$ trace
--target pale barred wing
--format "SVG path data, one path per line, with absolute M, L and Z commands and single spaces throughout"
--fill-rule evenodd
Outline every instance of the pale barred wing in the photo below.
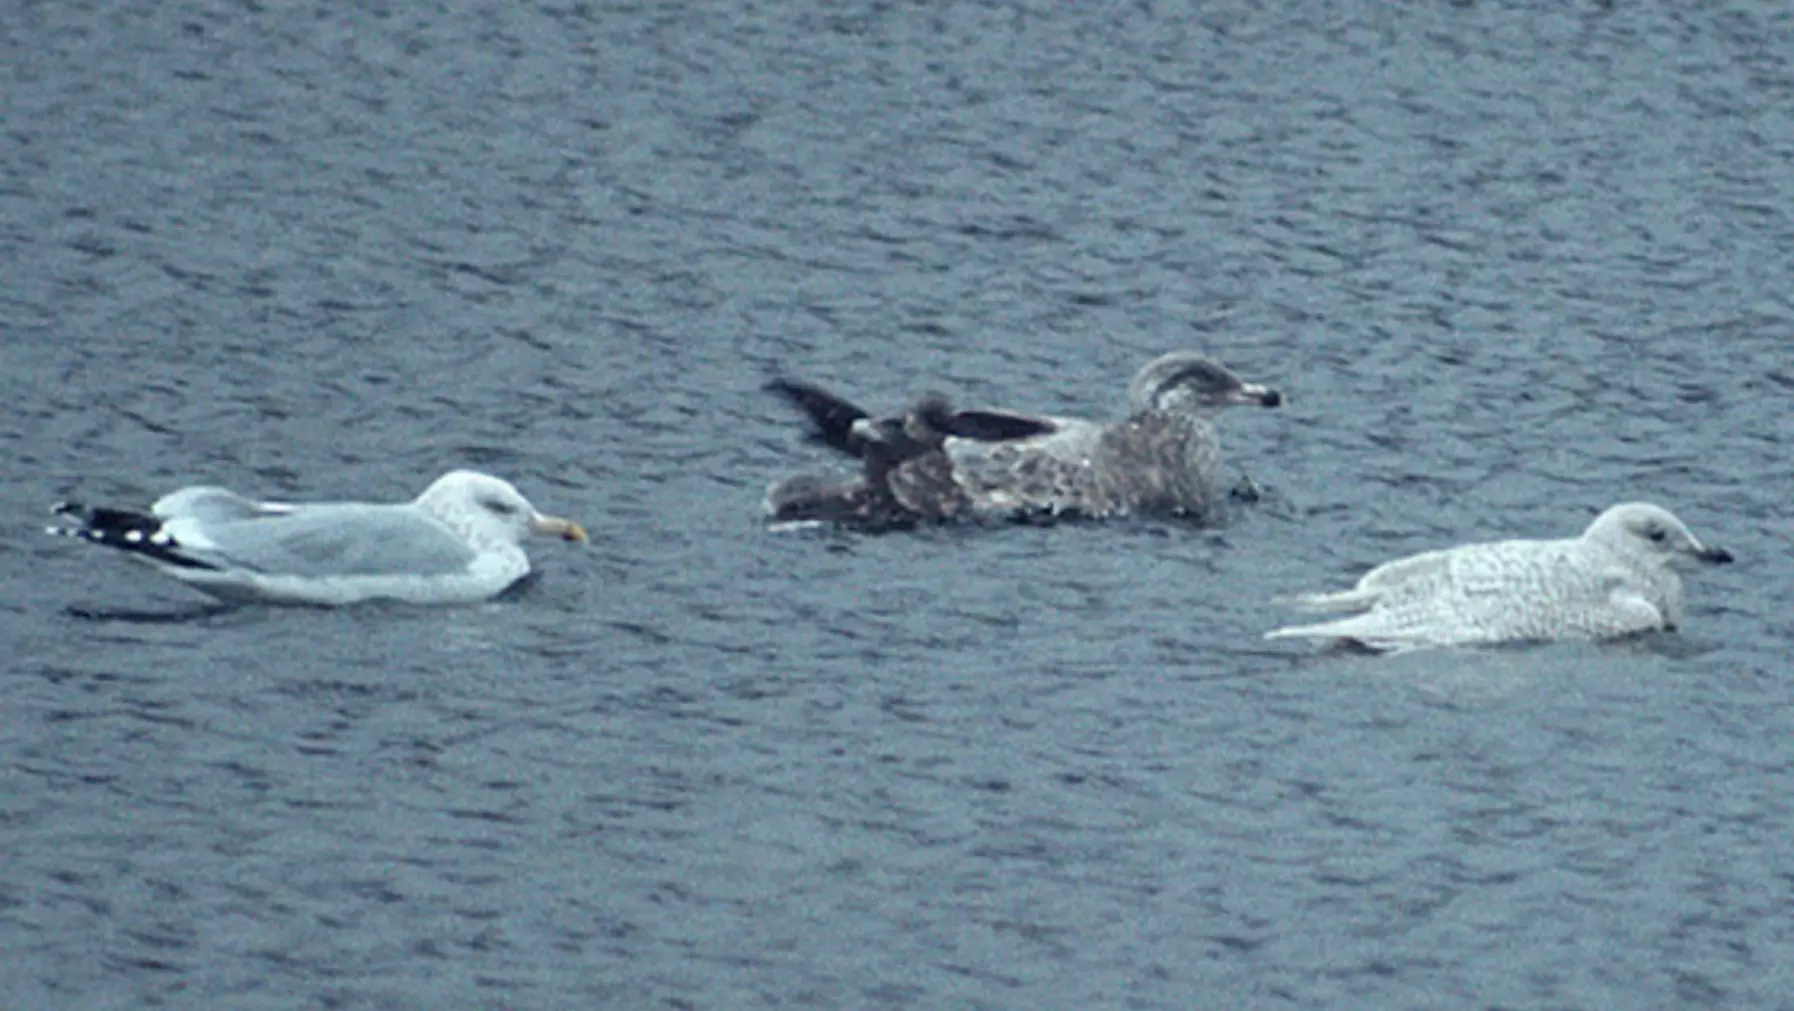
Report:
M 1631 598 L 1642 598 L 1642 590 L 1632 586 L 1627 573 L 1603 553 L 1577 541 L 1511 541 L 1456 549 L 1411 570 L 1405 579 L 1382 586 L 1380 602 L 1370 612 L 1352 619 L 1369 638 L 1405 643 L 1468 643 L 1612 636 L 1656 626 L 1657 621 L 1632 604 Z
M 1471 593 L 1499 587 L 1499 567 L 1475 556 L 1486 544 L 1423 552 L 1382 564 L 1365 573 L 1350 590 L 1297 595 L 1287 598 L 1285 602 L 1307 610 L 1341 612 L 1364 611 L 1385 602 L 1398 603 L 1412 599 L 1426 599 L 1453 592 L 1461 579 Z
M 1540 547 L 1560 542 L 1509 541 L 1426 551 L 1378 565 L 1364 574 L 1351 590 L 1299 595 L 1288 599 L 1289 603 L 1311 610 L 1334 611 L 1355 611 L 1368 609 L 1381 601 L 1395 601 L 1461 591 L 1472 595 L 1487 592 L 1499 593 L 1510 569 L 1520 567 L 1512 560 Z
M 1626 572 L 1617 571 L 1610 575 L 1608 582 L 1608 607 L 1597 615 L 1600 620 L 1591 627 L 1589 634 L 1595 637 L 1614 637 L 1673 627 L 1673 622 L 1663 602 L 1640 585 Z
M 1377 596 L 1400 593 L 1404 591 L 1419 592 L 1428 587 L 1444 585 L 1451 582 L 1453 556 L 1464 549 L 1443 549 L 1422 553 L 1379 565 L 1368 572 L 1357 582 L 1355 590 L 1361 593 L 1369 592 Z
M 476 556 L 470 546 L 448 528 L 411 505 L 336 504 L 281 507 L 286 511 L 239 518 L 192 515 L 170 522 L 166 528 L 181 544 L 183 553 L 220 569 L 248 570 L 259 574 L 318 579 L 375 576 L 439 576 L 466 572 Z

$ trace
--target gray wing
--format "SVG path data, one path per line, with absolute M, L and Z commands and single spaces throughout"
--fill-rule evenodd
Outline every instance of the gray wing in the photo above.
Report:
M 203 511 L 172 520 L 165 526 L 187 555 L 221 569 L 249 569 L 263 574 L 313 577 L 396 575 L 443 575 L 465 571 L 476 555 L 467 543 L 443 525 L 409 505 L 340 505 L 287 505 L 282 512 L 259 512 L 249 518 L 220 517 Z
M 292 507 L 254 501 L 220 486 L 193 486 L 180 489 L 157 500 L 151 508 L 151 515 L 166 521 L 184 518 L 201 521 L 220 522 L 288 512 Z

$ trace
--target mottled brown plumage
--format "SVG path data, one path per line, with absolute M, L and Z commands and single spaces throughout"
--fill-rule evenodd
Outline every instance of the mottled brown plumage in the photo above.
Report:
M 1213 512 L 1221 452 L 1209 416 L 1230 404 L 1281 405 L 1280 392 L 1244 382 L 1218 362 L 1193 352 L 1172 352 L 1143 367 L 1130 385 L 1131 415 L 1114 423 L 1032 416 L 1003 410 L 955 411 L 942 394 L 926 394 L 901 416 L 875 419 L 848 402 L 811 384 L 779 379 L 768 386 L 808 414 L 821 442 L 862 459 L 863 473 L 857 481 L 831 482 L 810 476 L 776 484 L 768 493 L 768 510 L 774 520 L 822 520 L 878 529 L 968 516 L 1071 515 L 1099 517 L 1141 512 L 1206 518 Z

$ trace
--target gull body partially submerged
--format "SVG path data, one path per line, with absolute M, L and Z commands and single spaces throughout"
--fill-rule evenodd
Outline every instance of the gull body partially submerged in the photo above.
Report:
M 1351 613 L 1346 618 L 1273 630 L 1266 638 L 1302 637 L 1355 644 L 1377 651 L 1401 651 L 1438 646 L 1563 639 L 1604 639 L 1679 626 L 1684 592 L 1677 567 L 1693 563 L 1730 563 L 1730 552 L 1702 544 L 1668 509 L 1635 501 L 1614 506 L 1601 513 L 1579 537 L 1559 540 L 1515 540 L 1467 545 L 1423 553 L 1383 564 L 1366 573 L 1350 591 L 1299 596 L 1291 602 L 1311 610 Z
M 805 411 L 823 443 L 861 459 L 864 471 L 857 479 L 836 482 L 805 475 L 775 484 L 767 495 L 768 514 L 776 521 L 816 519 L 879 529 L 964 516 L 1067 515 L 1098 518 L 1130 514 L 1178 515 L 1207 520 L 1214 512 L 1222 452 L 1210 417 L 1233 405 L 1281 406 L 1282 393 L 1241 379 L 1214 359 L 1188 351 L 1168 353 L 1143 367 L 1129 386 L 1130 415 L 1113 422 L 1031 415 L 1003 410 L 956 411 L 941 394 L 927 394 L 901 416 L 874 419 L 852 403 L 811 384 L 780 379 L 767 387 Z
M 521 543 L 534 534 L 584 543 L 587 534 L 576 522 L 539 513 L 508 481 L 474 471 L 453 471 L 439 478 L 412 502 L 387 504 L 352 502 L 314 503 L 257 502 L 218 486 L 190 486 L 160 498 L 147 513 L 61 502 L 54 511 L 76 522 L 49 531 L 119 550 L 222 600 L 339 605 L 375 598 L 436 604 L 491 598 L 529 573 L 530 563 Z

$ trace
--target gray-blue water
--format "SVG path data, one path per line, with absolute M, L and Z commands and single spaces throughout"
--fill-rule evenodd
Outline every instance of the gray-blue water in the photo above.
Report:
M 1794 1008 L 1794 677 L 1794 15 L 1781 3 L 752 3 L 13 3 L 0 7 L 0 996 L 5 1008 Z M 1137 365 L 1176 346 L 1203 349 L 1291 396 L 1289 407 L 1223 418 L 1229 459 L 1268 491 L 1219 530 L 1158 523 L 936 530 L 879 538 L 763 529 L 759 498 L 776 477 L 835 466 L 757 385 L 782 367 L 886 407 L 933 387 L 969 403 L 1112 416 Z M 490 469 L 593 531 L 592 547 L 535 546 L 542 577 L 515 598 L 472 608 L 242 609 L 191 617 L 204 598 L 140 565 L 39 531 L 58 497 L 138 504 L 194 480 L 275 498 L 407 498 L 454 465 Z M 1573 534 L 1605 504 L 1656 499 L 1739 562 L 1692 576 L 1684 630 L 1631 642 L 1361 658 L 1259 639 L 1290 617 L 1275 595 L 1344 585 L 1376 561 L 1468 540 Z

